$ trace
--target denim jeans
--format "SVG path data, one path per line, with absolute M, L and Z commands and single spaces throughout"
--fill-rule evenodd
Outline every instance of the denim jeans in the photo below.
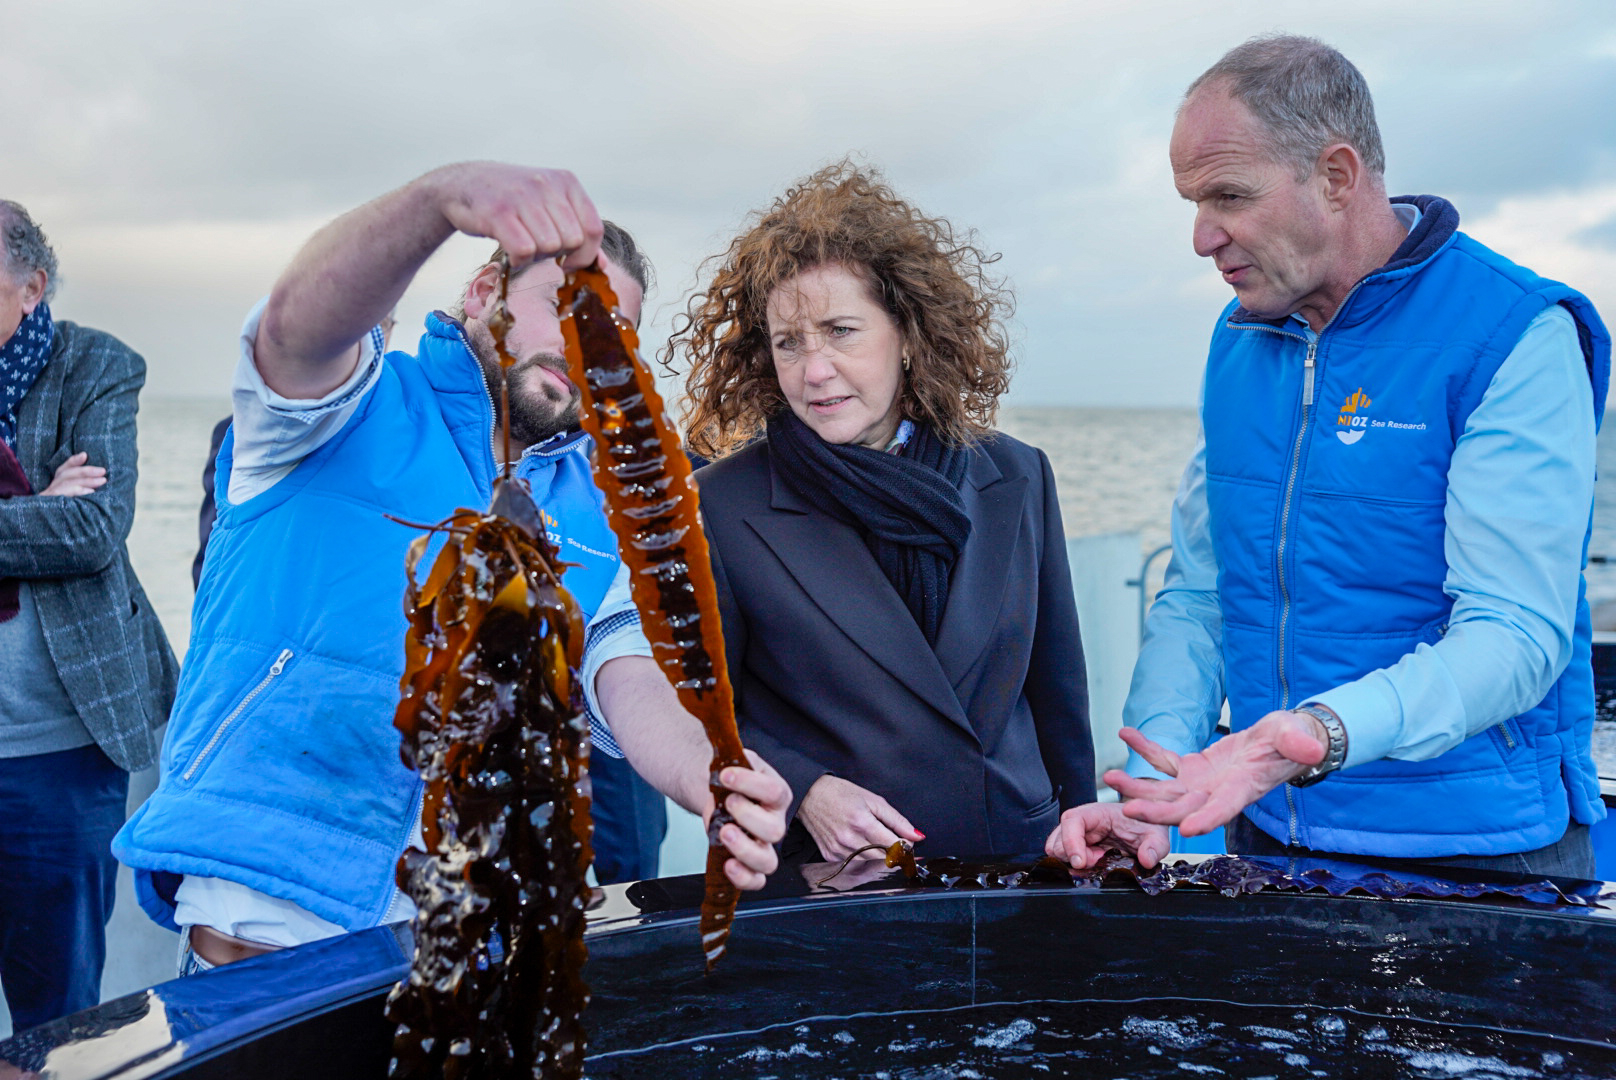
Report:
M 178 976 L 182 978 L 214 970 L 216 966 L 201 958 L 193 949 L 190 939 L 189 927 L 182 927 L 179 939 L 179 950 L 176 967 Z
M 1460 856 L 1397 860 L 1411 869 L 1453 867 L 1498 870 L 1530 875 L 1593 879 L 1597 876 L 1589 826 L 1571 823 L 1563 836 L 1552 844 L 1527 852 L 1493 856 Z M 1269 836 L 1242 814 L 1226 825 L 1227 847 L 1231 853 L 1269 856 L 1334 858 L 1351 861 L 1355 856 L 1335 854 L 1287 845 Z
M 111 839 L 125 819 L 129 776 L 93 745 L 55 753 L 0 759 L 0 981 L 17 1032 L 98 1004 L 106 950 L 105 929 L 115 901 L 117 864 L 110 852 Z
M 658 872 L 660 847 L 667 830 L 666 804 L 663 795 L 637 774 L 626 760 L 612 758 L 598 752 L 591 755 L 589 769 L 592 788 L 592 809 L 596 879 L 601 885 L 655 878 Z

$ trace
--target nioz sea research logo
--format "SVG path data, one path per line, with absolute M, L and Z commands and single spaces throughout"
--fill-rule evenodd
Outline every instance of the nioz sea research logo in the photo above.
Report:
M 1350 445 L 1360 440 L 1366 432 L 1368 425 L 1368 410 L 1372 400 L 1360 388 L 1347 398 L 1338 415 L 1337 426 L 1335 434 L 1342 443 Z

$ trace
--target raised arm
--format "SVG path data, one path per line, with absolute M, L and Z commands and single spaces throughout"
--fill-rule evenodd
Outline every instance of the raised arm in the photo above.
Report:
M 344 383 L 355 371 L 361 338 L 392 310 L 424 262 L 455 231 L 495 240 L 517 265 L 561 254 L 568 268 L 587 265 L 595 259 L 602 230 L 601 220 L 579 182 L 570 172 L 477 161 L 441 167 L 336 219 L 311 238 L 276 282 L 254 344 L 256 364 L 268 387 L 288 399 L 319 399 Z

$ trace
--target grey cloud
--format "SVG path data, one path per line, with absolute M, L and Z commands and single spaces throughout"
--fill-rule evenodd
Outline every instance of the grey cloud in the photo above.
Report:
M 1604 2 L 1550 3 L 1528 11 L 1451 0 L 1418 6 L 1374 0 L 1322 13 L 1317 3 L 965 3 L 833 0 L 803 7 L 722 0 L 627 0 L 611 5 L 391 2 L 57 0 L 8 25 L 0 100 L 38 104 L 9 114 L 0 193 L 26 202 L 64 244 L 64 312 L 130 337 L 151 359 L 153 392 L 224 392 L 239 318 L 315 224 L 447 161 L 489 157 L 573 168 L 608 214 L 630 226 L 651 251 L 662 277 L 645 337 L 656 343 L 706 257 L 791 180 L 849 151 L 877 164 L 922 207 L 978 232 L 1018 291 L 1019 401 L 1185 405 L 1193 401 L 1207 330 L 1227 295 L 1188 246 L 1189 212 L 1172 191 L 1164 150 L 1181 89 L 1224 50 L 1253 33 L 1278 28 L 1319 34 L 1359 61 L 1376 92 L 1396 186 L 1455 195 L 1469 216 L 1508 195 L 1573 186 L 1607 176 L 1616 139 L 1616 16 Z M 435 263 L 406 299 L 405 318 L 452 300 L 475 244 Z M 148 244 L 146 266 L 129 249 Z
M 1574 236 L 1575 242 L 1608 251 L 1616 252 L 1616 218 L 1580 231 Z

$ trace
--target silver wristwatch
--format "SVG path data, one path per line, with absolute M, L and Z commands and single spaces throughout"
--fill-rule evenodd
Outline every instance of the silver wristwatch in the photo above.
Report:
M 1306 772 L 1290 780 L 1290 785 L 1299 788 L 1318 783 L 1331 773 L 1340 769 L 1344 764 L 1347 752 L 1347 733 L 1341 720 L 1332 710 L 1318 704 L 1305 704 L 1292 710 L 1312 716 L 1322 724 L 1328 736 L 1328 748 L 1324 759 Z

